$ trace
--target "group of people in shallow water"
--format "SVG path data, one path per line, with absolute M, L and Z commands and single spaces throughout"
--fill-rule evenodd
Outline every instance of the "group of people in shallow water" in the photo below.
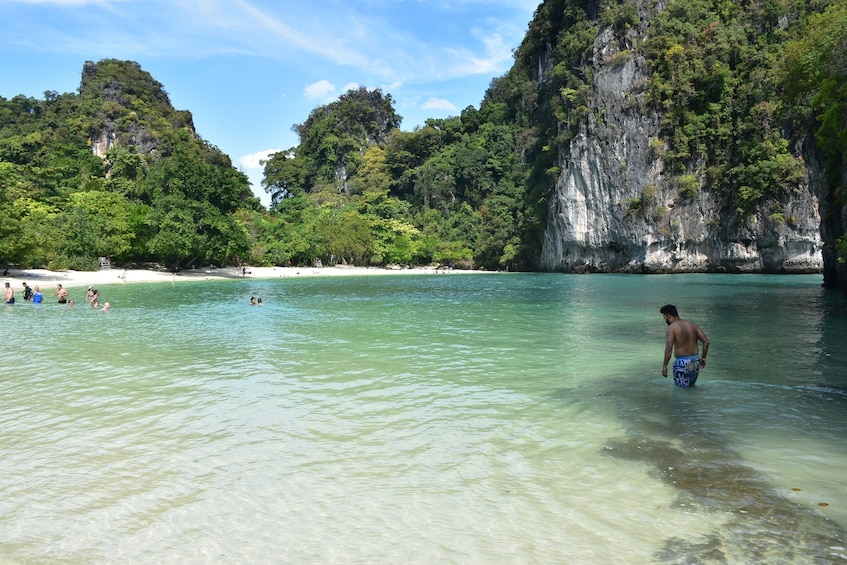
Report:
M 34 304 L 40 304 L 45 300 L 38 284 L 31 287 L 25 282 L 23 282 L 23 299 Z M 101 308 L 100 301 L 100 291 L 89 285 L 86 295 L 86 302 L 94 309 L 106 311 L 110 310 L 111 306 L 109 302 L 105 302 Z M 58 304 L 66 304 L 69 309 L 73 308 L 75 303 L 73 299 L 69 297 L 68 290 L 64 288 L 62 284 L 57 284 L 57 290 L 51 294 L 57 297 Z M 5 282 L 5 295 L 2 302 L 10 305 L 15 303 L 15 292 L 11 287 L 11 283 Z

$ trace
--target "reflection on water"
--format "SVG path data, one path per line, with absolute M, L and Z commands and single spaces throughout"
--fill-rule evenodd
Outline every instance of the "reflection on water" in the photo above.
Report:
M 821 291 L 816 277 L 487 275 L 472 275 L 249 280 L 103 287 L 103 296 L 115 306 L 109 313 L 24 304 L 0 310 L 7 347 L 0 354 L 0 562 L 442 562 L 465 563 L 659 562 L 670 563 L 845 563 L 847 431 L 847 309 L 840 297 Z M 693 390 L 677 389 L 660 374 L 665 329 L 657 308 L 670 301 L 704 328 L 712 340 L 710 363 Z M 249 296 L 263 296 L 265 307 L 248 306 Z

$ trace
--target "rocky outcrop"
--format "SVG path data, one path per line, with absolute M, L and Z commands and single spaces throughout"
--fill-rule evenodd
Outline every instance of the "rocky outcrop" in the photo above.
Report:
M 160 140 L 152 134 L 146 126 L 136 123 L 130 123 L 123 132 L 118 130 L 119 126 L 116 121 L 108 120 L 104 125 L 91 139 L 91 152 L 104 160 L 108 151 L 113 147 L 118 145 L 133 146 L 137 152 L 143 154 L 155 154 L 160 144 Z
M 554 271 L 596 272 L 738 272 L 815 273 L 823 270 L 820 206 L 821 175 L 812 168 L 795 190 L 777 202 L 762 202 L 751 216 L 740 217 L 707 188 L 700 164 L 691 163 L 686 190 L 680 191 L 678 177 L 666 177 L 659 132 L 661 118 L 644 103 L 650 70 L 647 62 L 636 53 L 624 53 L 610 29 L 599 32 L 594 43 L 592 94 L 590 100 L 590 114 L 568 146 L 560 148 L 560 173 L 550 201 L 547 225 L 542 244 L 541 267 Z M 804 153 L 802 143 L 797 144 L 797 155 Z M 643 28 L 630 33 L 645 33 Z
M 133 61 L 104 60 L 97 63 L 86 61 L 83 68 L 79 90 L 81 99 L 94 101 L 92 105 L 98 109 L 99 127 L 90 138 L 91 153 L 105 159 L 107 153 L 113 146 L 132 146 L 139 154 L 154 155 L 162 144 L 162 138 L 170 129 L 187 128 L 194 137 L 196 133 L 191 112 L 174 110 L 162 85 Z

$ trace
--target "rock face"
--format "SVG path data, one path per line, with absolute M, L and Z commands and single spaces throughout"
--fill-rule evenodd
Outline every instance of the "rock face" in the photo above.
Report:
M 153 154 L 159 147 L 159 141 L 146 126 L 134 123 L 129 125 L 124 131 L 119 131 L 119 125 L 114 121 L 107 121 L 104 126 L 96 135 L 91 137 L 91 149 L 93 154 L 103 159 L 111 148 L 118 145 L 125 145 L 134 147 L 136 151 L 142 154 Z
M 771 214 L 766 202 L 745 219 L 727 213 L 718 196 L 703 188 L 705 180 L 691 175 L 693 186 L 681 197 L 679 187 L 665 177 L 659 130 L 661 115 L 643 111 L 649 69 L 645 60 L 636 55 L 614 57 L 620 49 L 610 30 L 599 32 L 594 44 L 591 113 L 567 148 L 560 148 L 561 172 L 550 202 L 547 226 L 542 244 L 541 265 L 548 270 L 574 272 L 726 272 L 815 273 L 823 271 L 821 225 L 818 203 L 823 192 L 823 173 L 811 162 L 805 180 L 781 202 L 782 214 Z M 795 153 L 803 156 L 809 149 L 796 142 Z

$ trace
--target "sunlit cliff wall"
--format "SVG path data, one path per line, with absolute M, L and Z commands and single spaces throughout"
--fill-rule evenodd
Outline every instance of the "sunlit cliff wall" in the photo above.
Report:
M 807 173 L 790 194 L 780 200 L 781 215 L 772 214 L 774 201 L 760 203 L 751 215 L 741 215 L 721 204 L 720 197 L 706 188 L 706 179 L 698 176 L 699 187 L 692 196 L 684 197 L 667 173 L 659 139 L 660 115 L 643 103 L 650 71 L 648 63 L 634 51 L 627 57 L 615 57 L 621 46 L 608 28 L 601 28 L 593 47 L 593 80 L 589 114 L 577 135 L 559 150 L 560 173 L 549 203 L 549 214 L 542 244 L 541 264 L 545 269 L 563 271 L 684 272 L 752 272 L 815 273 L 823 271 L 820 201 L 825 192 L 824 175 L 812 148 L 802 137 L 792 141 L 792 151 L 807 160 Z M 644 22 L 650 14 L 640 11 L 643 24 L 629 31 L 631 43 L 637 44 L 648 29 Z M 703 170 L 697 163 L 691 163 L 690 171 Z

